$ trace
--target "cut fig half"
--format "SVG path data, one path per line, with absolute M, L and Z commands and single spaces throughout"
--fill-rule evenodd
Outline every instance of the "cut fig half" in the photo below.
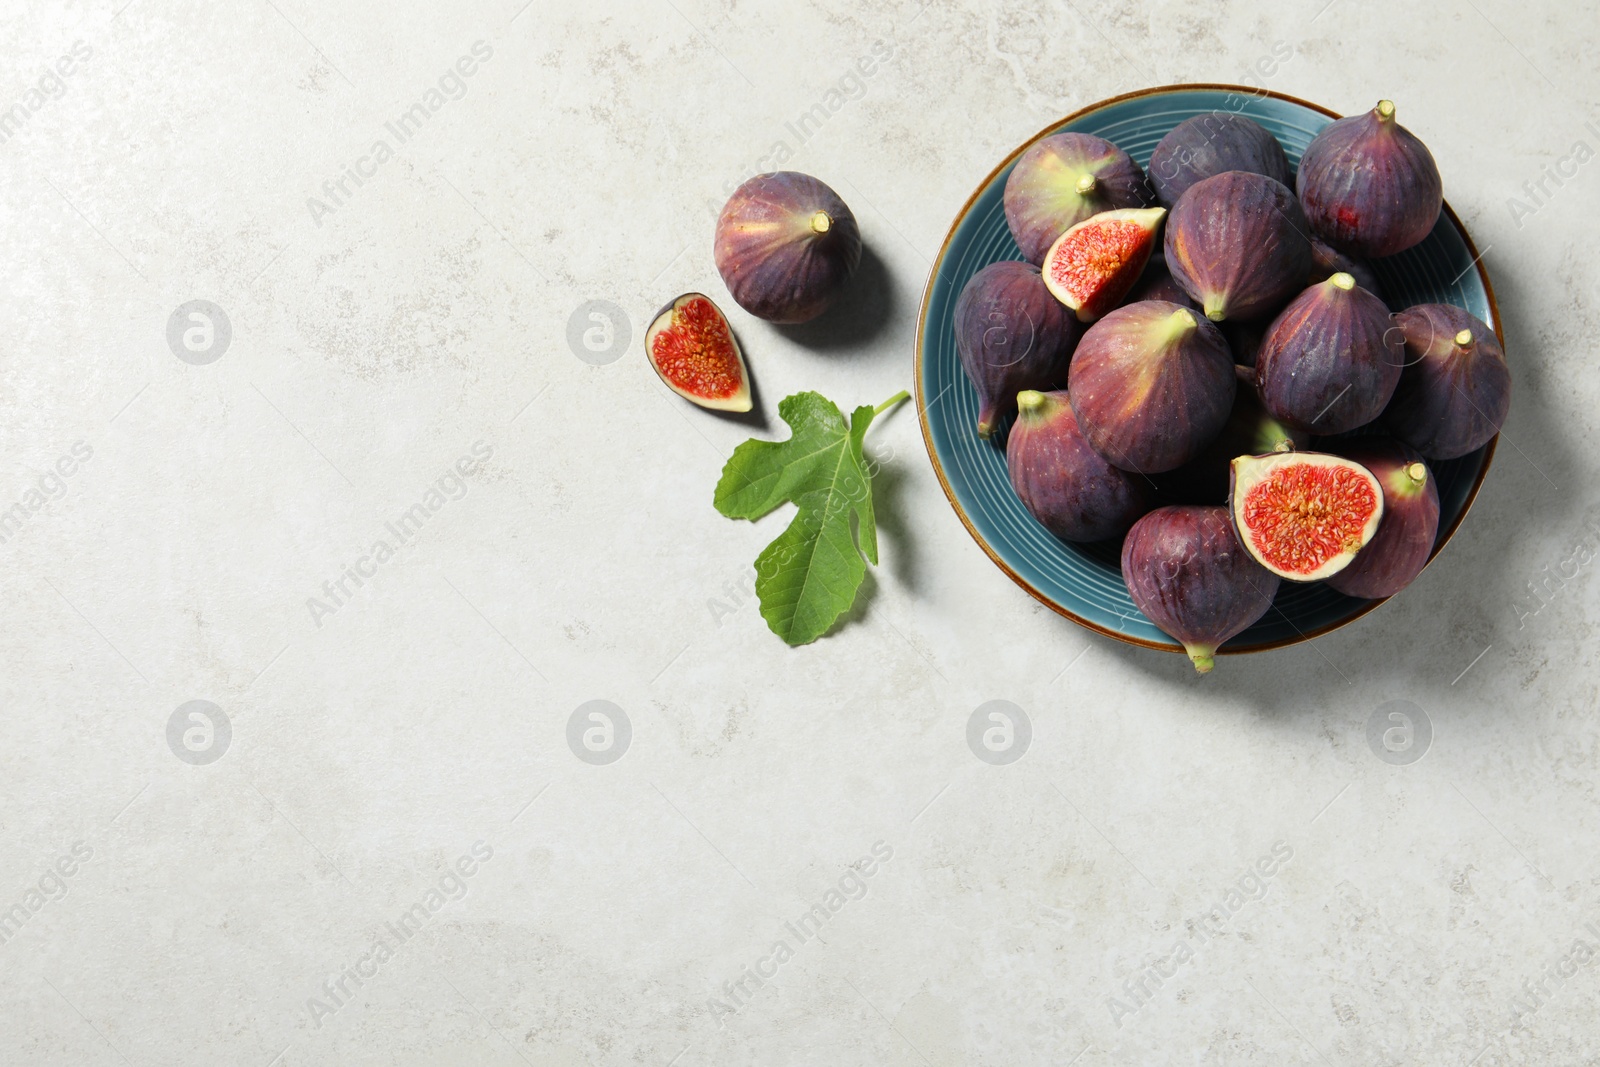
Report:
M 1271 572 L 1291 581 L 1310 582 L 1327 578 L 1342 571 L 1373 538 L 1383 517 L 1384 499 L 1381 483 L 1365 466 L 1341 457 L 1315 452 L 1283 452 L 1260 456 L 1241 456 L 1232 461 L 1230 509 L 1240 541 L 1249 554 Z
M 700 293 L 687 293 L 675 299 L 659 312 L 646 333 L 645 342 L 650 363 L 664 383 L 677 394 L 704 408 L 741 413 L 751 411 L 752 403 L 747 369 L 740 349 L 726 317 L 711 299 Z
M 1047 286 L 1056 299 L 1074 312 L 1080 321 L 1093 322 L 1116 307 L 1139 280 L 1154 248 L 1165 211 L 1164 207 L 1118 209 L 1101 212 L 1067 229 L 1051 246 L 1044 259 L 1042 273 Z

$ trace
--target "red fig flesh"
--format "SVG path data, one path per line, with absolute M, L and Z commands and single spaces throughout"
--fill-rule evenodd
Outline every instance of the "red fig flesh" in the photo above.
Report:
M 1266 315 L 1302 288 L 1312 264 L 1309 229 L 1295 195 L 1283 184 L 1267 176 L 1241 171 L 1232 171 L 1204 179 L 1186 190 L 1173 208 L 1165 230 L 1165 258 L 1175 280 L 1202 306 L 1207 317 L 1213 320 L 1257 318 Z
M 1095 449 L 1116 467 L 1146 474 L 1172 470 L 1193 458 L 1220 431 L 1231 410 L 1237 385 L 1231 354 L 1218 329 L 1192 310 L 1161 301 L 1148 301 L 1114 310 L 1087 330 L 1072 359 L 1068 386 L 1080 427 Z
M 978 433 L 987 438 L 1001 419 L 1015 411 L 1018 391 L 1059 389 L 1067 386 L 1069 361 L 1085 328 L 1051 295 L 1035 266 L 1019 261 L 1004 261 L 986 265 L 969 280 L 957 300 L 953 321 L 960 360 L 979 397 Z
M 1052 244 L 1045 257 L 1041 275 L 1050 292 L 1084 322 L 1093 322 L 1117 305 L 1140 278 L 1156 244 L 1156 234 L 1166 210 L 1159 208 L 1123 209 L 1100 213 L 1070 228 Z
M 1291 179 L 1290 167 L 1282 146 L 1265 127 L 1242 115 L 1214 111 L 1185 120 L 1170 130 L 1151 153 L 1149 175 L 1159 201 L 1165 206 L 1172 207 L 1184 191 L 1199 181 L 1229 171 L 1246 171 L 1265 175 L 1287 186 Z
M 1384 420 L 1392 434 L 1431 459 L 1444 460 L 1466 455 L 1483 446 L 1498 433 L 1508 414 L 1511 394 L 1510 372 L 1500 342 L 1492 329 L 1467 311 L 1448 304 L 1416 305 L 1395 317 L 1405 339 L 1405 368 Z
M 1373 539 L 1383 515 L 1383 493 L 1377 478 L 1360 464 L 1337 456 L 1308 452 L 1293 452 L 1259 456 L 1242 456 L 1234 460 L 1230 508 L 1242 545 L 1259 564 L 1280 577 L 1305 582 L 1328 578 L 1347 567 L 1359 551 Z
M 1167 506 L 1151 512 L 1135 523 L 1124 541 L 1121 559 L 1122 574 L 1134 603 L 1159 628 L 1182 643 L 1199 673 L 1212 671 L 1218 646 L 1262 617 L 1270 607 L 1280 585 L 1279 579 L 1252 559 L 1240 545 L 1225 507 Z
M 723 313 L 706 295 L 691 292 L 676 299 L 660 311 L 646 333 L 645 341 L 649 362 L 666 385 L 681 396 L 704 408 L 746 413 L 752 406 L 748 375 L 740 348 Z
M 1068 131 L 1043 138 L 1022 154 L 1009 177 L 1003 194 L 1005 215 L 1013 236 L 1027 261 L 1040 264 L 1049 248 L 1063 232 L 1094 215 L 1107 210 L 1148 206 L 1154 200 L 1143 170 L 1126 152 L 1101 137 Z
M 1080 431 L 1066 391 L 1046 393 L 1029 390 L 1017 394 L 1019 415 L 1009 434 L 1006 457 L 1010 480 L 1023 504 L 1050 531 L 1066 541 L 1091 542 L 1119 536 L 1151 506 L 1144 480 L 1108 464 L 1089 444 Z
M 1401 442 L 1379 437 L 1363 437 L 1335 443 L 1341 454 L 1367 468 L 1380 482 L 1384 503 L 1383 515 L 1375 536 L 1345 569 L 1329 578 L 1326 584 L 1345 595 L 1373 599 L 1388 597 L 1409 586 L 1427 564 L 1437 536 L 1440 508 L 1437 486 L 1420 454 Z
M 754 176 L 736 190 L 718 217 L 714 249 L 716 265 L 735 302 L 752 315 L 775 323 L 802 323 L 819 316 L 840 293 L 858 266 L 861 254 L 860 232 L 852 212 L 830 187 L 817 179 L 795 171 Z
M 1388 404 L 1402 373 L 1403 350 L 1398 331 L 1391 329 L 1388 310 L 1383 301 L 1357 286 L 1351 275 L 1339 273 L 1305 290 L 1275 319 L 1262 340 L 1256 359 L 1256 380 L 1266 408 L 1292 427 L 1327 436 L 1355 429 L 1375 420 Z
M 1304 150 L 1297 176 L 1297 189 L 1308 221 L 1317 235 L 1340 250 L 1367 257 L 1391 256 L 1422 241 L 1432 230 L 1442 209 L 1442 181 L 1435 161 L 1425 145 L 1396 121 L 1394 103 L 1384 100 L 1367 113 L 1338 120 L 1322 130 Z

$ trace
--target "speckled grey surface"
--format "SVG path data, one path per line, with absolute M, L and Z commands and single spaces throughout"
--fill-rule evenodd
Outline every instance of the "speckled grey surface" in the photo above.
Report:
M 0 119 L 3 367 L 0 371 L 0 656 L 6 741 L 0 783 L 0 1059 L 9 1064 L 678 1064 L 1584 1064 L 1600 1050 L 1600 809 L 1597 805 L 1596 373 L 1600 19 L 1592 3 L 935 3 L 506 0 L 493 3 L 100 0 L 8 6 Z M 1439 159 L 1448 197 L 1484 250 L 1503 312 L 1517 395 L 1495 467 L 1457 540 L 1403 598 L 1311 646 L 1227 661 L 1202 682 L 1183 659 L 1110 644 L 1041 608 L 988 562 L 943 499 L 909 407 L 875 427 L 884 558 L 846 626 L 798 651 L 768 633 L 748 592 L 752 559 L 786 519 L 731 523 L 709 505 L 721 463 L 752 425 L 704 415 L 667 394 L 639 356 L 648 315 L 681 290 L 725 296 L 710 260 L 712 218 L 733 182 L 773 163 L 818 174 L 854 205 L 870 251 L 852 301 L 813 328 L 779 331 L 736 313 L 771 436 L 779 397 L 811 387 L 845 404 L 876 403 L 909 383 L 914 314 L 930 257 L 968 193 L 1006 151 L 1058 116 L 1111 94 L 1174 81 L 1247 81 L 1352 111 L 1388 95 Z M 969 718 L 996 699 L 1032 729 L 1023 758 L 996 765 L 968 750 Z M 1367 739 L 1374 713 L 1402 756 Z

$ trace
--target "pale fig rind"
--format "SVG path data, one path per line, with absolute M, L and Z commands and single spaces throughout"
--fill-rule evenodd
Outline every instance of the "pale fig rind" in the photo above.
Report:
M 821 180 L 795 171 L 757 175 L 743 183 L 726 202 L 716 224 L 714 251 L 716 265 L 735 303 L 754 316 L 774 323 L 793 324 L 807 322 L 821 314 L 844 290 L 861 259 L 861 239 L 857 221 L 844 201 Z
M 1277 576 L 1296 582 L 1320 581 L 1341 572 L 1374 537 L 1384 514 L 1383 490 L 1373 473 L 1351 459 L 1319 452 L 1278 452 L 1267 455 L 1237 457 L 1233 462 L 1228 506 L 1241 543 L 1255 560 Z
M 1004 212 L 1012 234 L 1025 259 L 1039 265 L 1052 244 L 1066 230 L 1101 211 L 1149 206 L 1155 201 L 1144 171 L 1128 154 L 1109 141 L 1090 134 L 1062 132 L 1041 139 L 1024 152 L 1008 177 L 1003 195 Z
M 1281 144 L 1267 129 L 1248 117 L 1228 112 L 1215 111 L 1184 120 L 1165 135 L 1152 152 L 1148 173 L 1159 201 L 1170 208 L 1190 186 L 1206 178 L 1230 171 L 1246 171 L 1264 175 L 1288 186 L 1291 180 L 1291 168 Z
M 1085 328 L 1050 294 L 1035 266 L 1021 261 L 1002 261 L 987 265 L 970 278 L 957 300 L 953 317 L 957 349 L 963 367 L 979 398 L 978 430 L 980 436 L 989 437 L 1001 420 L 1016 411 L 1016 395 L 1023 390 L 1048 390 L 1066 388 L 1071 356 Z
M 1100 213 L 1068 229 L 1048 248 L 1040 273 L 1050 292 L 1083 322 L 1093 322 L 1118 305 L 1140 278 L 1157 244 L 1157 233 L 1167 210 L 1155 208 L 1118 209 Z
M 1147 301 L 1114 310 L 1090 327 L 1074 352 L 1069 377 L 1071 400 L 1081 428 L 1092 445 L 1114 465 L 1143 475 L 1169 471 L 1193 459 L 1222 428 L 1229 415 L 1238 386 L 1231 355 L 1218 329 L 1193 310 L 1163 301 Z
M 1382 488 L 1385 510 L 1375 535 L 1348 566 L 1327 580 L 1328 586 L 1346 595 L 1368 599 L 1379 599 L 1394 595 L 1411 584 L 1428 563 L 1436 540 L 1440 515 L 1440 502 L 1436 481 L 1420 453 L 1401 442 L 1384 437 L 1357 437 L 1329 443 L 1342 455 L 1363 465 L 1376 477 Z
M 1405 367 L 1383 421 L 1389 432 L 1430 459 L 1447 460 L 1473 453 L 1497 435 L 1508 414 L 1511 400 L 1511 375 L 1498 337 L 1490 327 L 1465 310 L 1450 304 L 1417 305 L 1396 315 L 1396 323 L 1405 340 Z
M 1278 577 L 1261 566 L 1243 550 L 1225 507 L 1174 505 L 1156 509 L 1136 522 L 1124 540 L 1121 558 L 1122 575 L 1135 605 L 1160 629 L 1183 644 L 1198 673 L 1204 674 L 1213 669 L 1215 653 L 1225 641 L 1248 628 L 1268 611 L 1280 585 Z
M 1165 228 L 1165 260 L 1174 278 L 1213 321 L 1256 318 L 1268 314 L 1297 291 L 1311 271 L 1312 257 L 1308 227 L 1296 196 L 1284 184 L 1267 176 L 1234 170 L 1202 180 L 1186 190 L 1173 207 Z
M 1396 254 L 1421 242 L 1431 233 L 1442 210 L 1442 179 L 1428 147 L 1395 120 L 1394 103 L 1385 100 L 1366 113 L 1338 120 L 1326 127 L 1308 144 L 1299 164 L 1296 187 L 1309 222 L 1316 234 L 1338 249 L 1360 256 L 1379 257 Z
M 748 370 L 736 338 L 722 310 L 706 295 L 692 292 L 677 298 L 660 309 L 645 334 L 647 358 L 664 384 L 675 393 L 704 408 L 738 413 L 751 411 L 752 401 Z
M 1266 408 L 1290 426 L 1326 437 L 1367 425 L 1383 413 L 1400 379 L 1404 354 L 1398 331 L 1392 329 L 1388 310 L 1383 301 L 1357 286 L 1350 275 L 1340 273 L 1303 291 L 1277 316 L 1263 337 L 1256 358 L 1256 381 Z
M 1118 537 L 1151 507 L 1151 498 L 1143 479 L 1108 464 L 1083 437 L 1065 391 L 1043 392 L 1028 390 L 1018 394 L 1019 415 L 1007 438 L 1006 462 L 1011 483 L 1027 510 L 1056 536 L 1071 542 L 1092 542 Z

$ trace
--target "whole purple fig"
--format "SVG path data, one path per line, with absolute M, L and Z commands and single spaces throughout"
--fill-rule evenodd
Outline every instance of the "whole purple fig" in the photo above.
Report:
M 1397 330 L 1391 333 L 1388 308 L 1381 300 L 1357 286 L 1351 275 L 1340 273 L 1305 290 L 1278 315 L 1263 338 L 1256 360 L 1256 381 L 1265 407 L 1288 426 L 1326 436 L 1349 431 L 1371 422 L 1383 412 L 1400 378 L 1403 352 Z
M 1315 233 L 1340 250 L 1366 257 L 1389 256 L 1418 244 L 1431 233 L 1442 209 L 1442 182 L 1436 163 L 1425 145 L 1396 121 L 1394 103 L 1383 99 L 1370 112 L 1334 121 L 1309 143 L 1300 161 L 1296 186 L 1307 219 Z
M 1199 181 L 1182 194 L 1168 216 L 1165 234 L 1165 260 L 1176 282 L 1200 304 L 1206 316 L 1214 321 L 1263 317 L 1301 288 L 1311 269 L 1312 258 L 1308 228 L 1295 195 L 1282 183 L 1268 176 L 1233 170 Z
M 1067 541 L 1088 542 L 1120 537 L 1152 504 L 1144 480 L 1108 464 L 1083 437 L 1065 391 L 1045 393 L 1029 390 L 1017 394 L 1019 416 L 1008 437 L 1006 457 L 1010 480 L 1024 506 L 1052 533 Z
M 1511 379 L 1504 352 L 1494 331 L 1470 313 L 1450 304 L 1415 305 L 1395 317 L 1404 338 L 1406 366 L 1384 419 L 1389 432 L 1430 459 L 1443 460 L 1465 456 L 1483 446 L 1498 433 L 1508 414 L 1511 396 Z
M 831 188 L 816 178 L 797 172 L 779 172 L 754 176 L 739 187 L 725 205 L 717 220 L 714 249 L 715 263 L 732 297 L 746 312 L 768 321 L 789 324 L 806 322 L 821 314 L 843 289 L 858 266 L 862 252 L 858 225 L 850 210 Z
M 1281 580 L 1254 561 L 1239 543 L 1227 507 L 1174 505 L 1154 510 L 1135 523 L 1122 544 L 1121 570 L 1134 603 L 1159 628 L 1182 643 L 1199 674 L 1212 671 L 1217 647 L 1261 618 L 1270 607 Z
M 1004 211 L 1009 227 L 1025 259 L 1041 265 L 1052 244 L 1069 228 L 1105 210 L 1146 207 L 1155 201 L 1143 170 L 1127 153 L 1103 138 L 1083 133 L 1065 132 L 1048 136 L 1035 143 L 1019 158 L 1007 180 L 1003 195 Z
M 953 318 L 957 347 L 963 367 L 979 396 L 978 434 L 987 438 L 1002 419 L 1015 411 L 1018 391 L 1065 388 L 1071 357 L 1085 327 L 1049 293 L 1038 269 L 1022 261 L 1002 261 L 986 265 L 970 279 L 957 300 Z
M 1160 203 L 1170 209 L 1189 187 L 1201 180 L 1229 171 L 1246 171 L 1264 175 L 1288 186 L 1291 180 L 1290 166 L 1281 144 L 1267 129 L 1250 118 L 1229 112 L 1215 111 L 1187 119 L 1167 133 L 1152 152 L 1148 172 Z
M 1375 272 L 1365 261 L 1344 254 L 1313 235 L 1311 240 L 1313 268 L 1306 284 L 1313 285 L 1341 272 L 1350 274 L 1360 287 L 1379 297 L 1383 295 Z
M 1363 465 L 1380 481 L 1384 503 L 1383 512 L 1376 534 L 1347 567 L 1326 580 L 1328 586 L 1346 595 L 1370 599 L 1389 597 L 1409 586 L 1427 564 L 1435 542 L 1441 510 L 1437 486 L 1421 455 L 1404 443 L 1381 437 L 1360 437 L 1332 443 L 1340 454 Z
M 1070 365 L 1069 390 L 1080 428 L 1096 450 L 1116 467 L 1145 474 L 1172 470 L 1193 458 L 1222 428 L 1232 407 L 1237 385 L 1232 357 L 1218 329 L 1194 311 L 1166 301 L 1148 301 L 1115 309 L 1091 326 L 1080 342 Z

